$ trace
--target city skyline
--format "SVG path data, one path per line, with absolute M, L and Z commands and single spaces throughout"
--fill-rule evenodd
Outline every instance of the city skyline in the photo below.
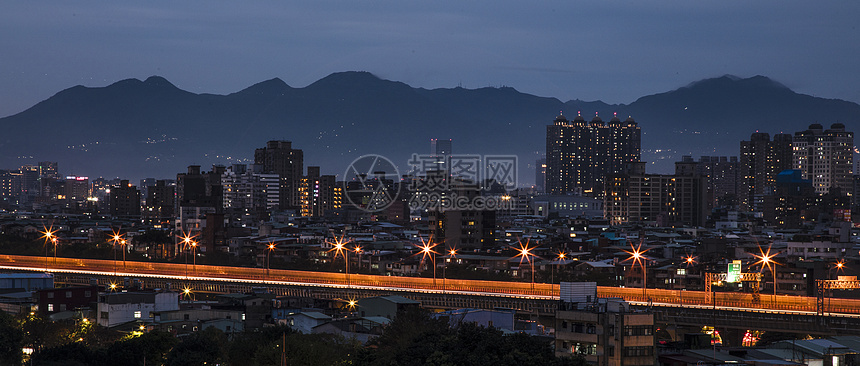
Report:
M 362 70 L 424 88 L 511 86 L 523 92 L 565 100 L 602 100 L 608 103 L 630 103 L 637 97 L 680 87 L 693 80 L 730 74 L 746 77 L 761 75 L 771 77 L 804 94 L 859 102 L 860 94 L 854 87 L 860 79 L 851 62 L 860 51 L 857 28 L 852 23 L 860 7 L 832 2 L 821 2 L 695 3 L 666 2 L 646 7 L 631 3 L 524 4 L 502 3 L 492 9 L 476 4 L 295 4 L 239 5 L 230 3 L 138 4 L 59 3 L 10 3 L 2 6 L 0 46 L 9 51 L 4 58 L 5 73 L 0 74 L 0 117 L 17 113 L 72 85 L 99 86 L 125 79 L 161 75 L 194 93 L 231 93 L 258 81 L 278 77 L 295 87 L 301 87 L 335 71 Z

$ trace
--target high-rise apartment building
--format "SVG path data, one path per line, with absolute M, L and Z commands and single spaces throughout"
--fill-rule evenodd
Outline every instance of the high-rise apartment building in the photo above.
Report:
M 222 206 L 222 197 L 221 176 L 227 169 L 221 165 L 213 165 L 211 172 L 202 172 L 200 165 L 192 165 L 188 167 L 187 173 L 181 173 L 177 174 L 176 185 L 176 199 L 177 207 L 212 207 L 219 211 Z
M 701 156 L 699 160 L 694 162 L 692 156 L 682 156 L 682 162 L 689 163 L 695 163 L 696 173 L 702 176 L 706 179 L 707 193 L 707 201 L 711 208 L 716 207 L 727 207 L 732 208 L 737 206 L 738 187 L 739 179 L 740 165 L 737 157 L 713 156 Z
M 662 226 L 677 225 L 702 226 L 707 218 L 709 206 L 706 202 L 707 192 L 706 179 L 696 172 L 696 163 L 676 162 L 676 173 L 672 175 L 645 174 L 645 162 L 630 163 L 625 173 L 608 175 L 605 189 L 604 204 L 605 217 L 613 224 L 633 222 Z
M 135 219 L 139 219 L 141 212 L 141 202 L 140 191 L 127 180 L 121 180 L 119 184 L 110 188 L 110 213 L 114 218 Z
M 293 149 L 290 141 L 268 141 L 266 147 L 257 149 L 256 148 L 254 156 L 255 164 L 261 165 L 263 169 L 263 173 L 278 174 L 280 181 L 280 209 L 300 207 L 300 202 L 298 190 L 304 169 L 303 162 L 303 151 L 299 149 Z
M 275 210 L 280 203 L 279 175 L 262 173 L 262 167 L 258 165 L 233 164 L 222 175 L 221 181 L 223 193 L 223 203 L 224 211 L 233 222 L 239 221 L 250 222 L 268 219 L 268 212 Z
M 307 176 L 303 177 L 300 183 L 299 192 L 301 204 L 301 215 L 308 217 L 322 217 L 342 208 L 343 193 L 343 189 L 342 185 L 336 183 L 336 177 L 332 175 L 320 175 L 320 167 L 309 166 Z
M 545 192 L 546 186 L 546 168 L 547 166 L 546 161 L 546 157 L 538 159 L 535 164 L 535 191 L 539 193 Z
M 436 206 L 428 210 L 429 228 L 433 234 L 433 240 L 443 245 L 445 249 L 438 249 L 447 252 L 452 249 L 487 249 L 496 246 L 496 210 L 472 208 L 459 208 L 449 209 Z M 452 200 L 462 200 L 466 202 L 472 202 L 483 193 L 471 181 L 458 177 L 452 177 L 445 188 L 423 193 L 429 193 L 431 197 L 447 197 Z M 433 174 L 445 174 L 445 172 L 430 172 L 427 176 L 420 179 L 434 180 Z
M 752 134 L 749 141 L 740 141 L 739 208 L 744 211 L 761 211 L 762 207 L 757 204 L 770 187 L 774 186 L 777 174 L 792 167 L 792 137 L 788 134 L 776 134 L 771 141 L 769 134 L 757 132 Z
M 169 227 L 174 217 L 175 209 L 175 193 L 176 187 L 175 182 L 168 180 L 155 180 L 154 184 L 147 186 L 144 200 L 145 202 L 142 214 L 142 218 L 145 223 L 166 228 Z
M 631 117 L 622 122 L 617 116 L 605 124 L 600 117 L 596 116 L 588 123 L 580 114 L 571 122 L 562 115 L 558 115 L 552 125 L 547 125 L 546 146 L 546 192 L 553 194 L 565 194 L 577 192 L 595 196 L 602 196 L 605 176 L 622 172 L 626 163 L 639 161 L 641 152 L 641 129 Z
M 823 194 L 828 193 L 835 188 L 839 189 L 841 195 L 848 195 L 852 192 L 853 158 L 853 151 L 854 145 L 853 132 L 845 130 L 845 125 L 841 123 L 831 124 L 831 129 L 824 130 L 821 124 L 811 124 L 807 130 L 794 133 L 793 143 L 793 168 L 801 171 L 804 179 L 812 180 L 816 193 Z

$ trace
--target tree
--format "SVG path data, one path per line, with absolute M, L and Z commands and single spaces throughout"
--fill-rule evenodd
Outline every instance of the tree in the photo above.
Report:
M 451 343 L 454 333 L 445 320 L 432 318 L 427 310 L 413 308 L 398 313 L 394 320 L 388 325 L 382 335 L 369 343 L 370 347 L 365 348 L 358 358 L 358 364 L 381 365 L 397 364 L 402 365 L 410 365 L 427 364 L 429 360 L 436 360 L 428 364 L 447 364 L 449 360 L 442 354 Z
M 0 364 L 5 365 L 20 365 L 22 361 L 22 349 L 24 345 L 24 335 L 18 323 L 13 317 L 0 310 Z
M 156 366 L 164 364 L 167 355 L 180 341 L 169 333 L 161 331 L 153 331 L 137 337 L 133 337 L 113 343 L 107 350 L 105 357 L 105 365 L 123 365 L 127 366 L 136 365 L 151 365 Z
M 473 323 L 462 323 L 451 329 L 446 319 L 432 317 L 426 310 L 416 309 L 399 313 L 392 323 L 387 327 L 382 335 L 370 343 L 354 360 L 357 365 L 491 365 L 495 366 L 516 365 L 586 365 L 584 358 L 555 358 L 550 339 L 536 337 L 521 333 L 506 335 L 499 329 L 480 326 Z
M 187 336 L 168 353 L 165 365 L 171 366 L 195 366 L 205 364 L 213 364 L 222 363 L 226 357 L 227 339 L 225 334 L 221 331 L 213 327 L 209 327 L 201 331 L 193 333 Z
M 100 358 L 97 352 L 92 350 L 82 343 L 74 342 L 50 348 L 46 348 L 39 352 L 34 354 L 31 364 L 35 366 L 82 366 L 99 365 L 98 359 Z

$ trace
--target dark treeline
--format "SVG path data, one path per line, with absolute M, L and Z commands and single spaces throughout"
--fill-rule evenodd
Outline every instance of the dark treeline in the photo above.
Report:
M 288 365 L 520 365 L 585 365 L 582 359 L 556 358 L 548 338 L 535 337 L 520 333 L 506 334 L 499 330 L 466 323 L 451 327 L 446 319 L 436 319 L 423 309 L 401 313 L 386 328 L 383 334 L 366 345 L 329 334 L 299 334 L 286 327 L 268 327 L 259 331 L 236 334 L 230 337 L 213 327 L 177 339 L 169 333 L 155 331 L 136 336 L 126 336 L 108 341 L 92 342 L 70 339 L 51 342 L 52 346 L 36 350 L 28 363 L 35 366 L 167 365 L 171 366 L 198 365 L 281 365 L 283 360 Z M 0 364 L 21 365 L 21 347 L 27 343 L 29 335 L 14 318 L 4 314 L 0 318 L 0 340 L 3 345 Z

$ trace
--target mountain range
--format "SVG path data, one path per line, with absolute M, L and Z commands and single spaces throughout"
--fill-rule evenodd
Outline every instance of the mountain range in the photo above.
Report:
M 738 78 L 730 75 L 698 81 L 672 91 L 642 97 L 628 105 L 576 100 L 566 101 L 522 93 L 510 87 L 470 89 L 458 88 L 423 89 L 379 78 L 368 72 L 337 72 L 302 88 L 293 88 L 275 77 L 229 95 L 197 94 L 179 89 L 163 77 L 153 76 L 144 80 L 128 79 L 103 87 L 73 86 L 20 113 L 0 119 L 0 169 L 10 169 L 40 161 L 58 161 L 61 174 L 113 178 L 173 178 L 189 165 L 202 165 L 205 171 L 213 164 L 253 163 L 254 148 L 264 147 L 267 140 L 289 140 L 304 153 L 304 166 L 319 165 L 323 173 L 343 176 L 349 163 L 366 153 L 387 156 L 404 172 L 411 154 L 430 154 L 430 138 L 453 139 L 453 154 L 516 154 L 519 158 L 519 183 L 529 185 L 534 182 L 534 163 L 545 151 L 546 128 L 561 111 L 570 119 L 580 112 L 588 121 L 597 114 L 606 122 L 616 113 L 622 119 L 632 116 L 642 129 L 642 159 L 649 162 L 649 173 L 670 173 L 681 155 L 738 156 L 739 142 L 754 132 L 789 133 L 804 130 L 812 123 L 830 124 L 842 121 L 850 131 L 860 118 L 860 104 L 799 94 L 765 76 Z

